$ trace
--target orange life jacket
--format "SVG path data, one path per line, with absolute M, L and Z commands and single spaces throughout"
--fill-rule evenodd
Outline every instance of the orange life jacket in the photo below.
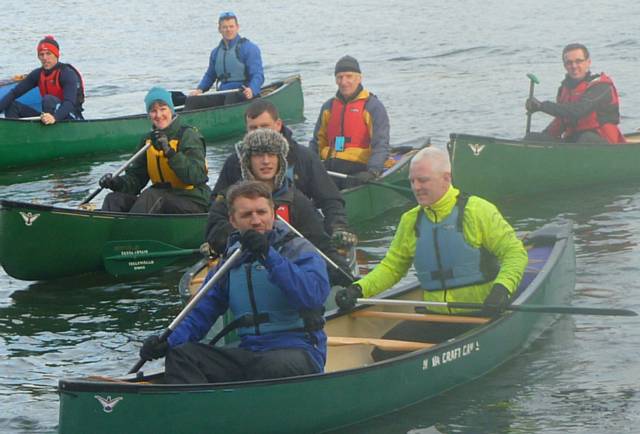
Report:
M 360 98 L 350 101 L 345 104 L 340 98 L 334 98 L 332 103 L 330 116 L 327 127 L 327 137 L 329 148 L 322 150 L 320 159 L 335 158 L 367 164 L 371 154 L 371 134 L 369 126 L 365 120 L 365 105 L 368 100 L 368 94 L 366 98 Z M 344 143 L 337 145 L 336 138 Z
M 78 76 L 80 80 L 80 87 L 78 91 L 77 105 L 79 106 L 83 104 L 85 98 L 84 87 L 84 81 L 82 76 L 78 70 L 70 64 L 58 63 L 49 74 L 45 74 L 45 69 L 41 67 L 41 70 L 38 85 L 41 96 L 52 95 L 56 97 L 60 100 L 64 100 L 64 91 L 60 83 L 60 79 L 59 78 L 62 68 L 66 66 L 70 67 Z

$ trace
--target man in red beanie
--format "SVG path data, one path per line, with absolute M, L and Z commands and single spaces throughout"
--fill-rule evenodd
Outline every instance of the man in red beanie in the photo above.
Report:
M 47 126 L 61 120 L 73 120 L 82 119 L 82 105 L 84 101 L 84 86 L 82 77 L 76 68 L 69 64 L 59 63 L 60 52 L 59 45 L 53 36 L 48 35 L 38 42 L 37 49 L 37 54 L 42 66 L 34 70 L 29 74 L 0 100 L 0 112 L 5 111 L 5 118 L 19 118 L 40 116 L 41 122 Z M 42 103 L 42 111 L 40 112 L 15 100 L 35 87 L 39 87 Z

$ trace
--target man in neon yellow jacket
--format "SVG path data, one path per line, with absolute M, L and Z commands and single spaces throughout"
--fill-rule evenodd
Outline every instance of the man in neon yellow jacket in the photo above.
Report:
M 341 309 L 352 309 L 359 297 L 371 297 L 391 287 L 404 277 L 413 263 L 424 292 L 424 301 L 483 303 L 486 311 L 498 313 L 504 310 L 520 281 L 528 261 L 527 253 L 514 231 L 494 205 L 479 197 L 465 195 L 451 185 L 451 166 L 446 152 L 435 148 L 425 148 L 416 154 L 410 165 L 410 183 L 419 205 L 402 216 L 389 250 L 383 260 L 366 276 L 336 294 L 336 302 Z M 446 313 L 462 313 L 463 311 L 443 307 L 429 309 L 435 312 Z

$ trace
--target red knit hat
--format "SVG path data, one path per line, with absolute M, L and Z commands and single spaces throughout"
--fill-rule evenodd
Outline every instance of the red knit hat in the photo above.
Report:
M 37 44 L 37 52 L 38 54 L 45 49 L 49 51 L 53 54 L 59 59 L 59 44 L 52 35 L 47 35 Z

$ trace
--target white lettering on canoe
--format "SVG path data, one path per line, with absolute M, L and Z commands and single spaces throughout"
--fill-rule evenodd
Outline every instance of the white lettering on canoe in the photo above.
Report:
M 105 413 L 111 413 L 113 410 L 115 406 L 119 401 L 123 400 L 123 397 L 117 397 L 113 399 L 111 399 L 110 395 L 105 398 L 104 398 L 98 395 L 93 396 L 99 401 L 102 406 Z
M 120 255 L 123 256 L 133 256 L 143 254 L 147 254 L 150 252 L 146 249 L 140 249 L 136 250 L 126 250 L 120 251 Z
M 476 144 L 468 144 L 474 155 L 475 156 L 479 156 L 482 151 L 486 145 Z
M 424 359 L 422 365 L 422 370 L 428 369 L 430 364 L 432 368 L 448 363 L 453 362 L 461 358 L 469 355 L 476 351 L 480 351 L 480 346 L 478 341 L 474 341 L 442 352 L 442 353 L 431 356 L 430 362 L 429 364 L 429 359 Z

